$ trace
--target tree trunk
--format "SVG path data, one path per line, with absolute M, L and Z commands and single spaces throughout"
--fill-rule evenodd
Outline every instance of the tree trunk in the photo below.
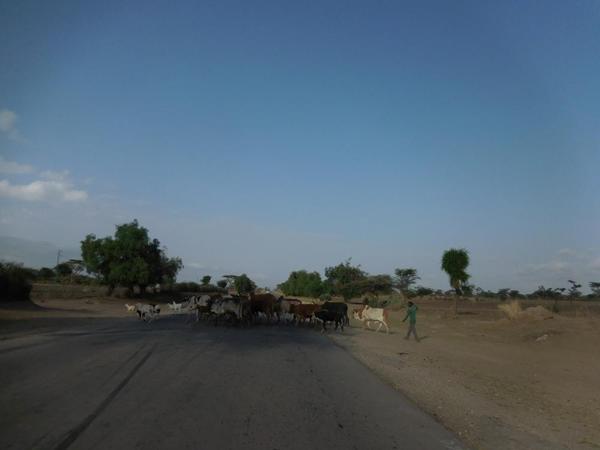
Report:
M 459 298 L 462 294 L 462 292 L 459 284 L 457 284 L 455 288 L 455 294 L 454 313 L 456 315 L 458 315 L 458 300 Z

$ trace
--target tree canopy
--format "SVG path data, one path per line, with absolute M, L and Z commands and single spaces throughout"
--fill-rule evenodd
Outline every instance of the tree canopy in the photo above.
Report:
M 462 295 L 462 287 L 466 284 L 470 277 L 466 270 L 469 264 L 469 255 L 467 249 L 456 249 L 452 248 L 444 252 L 442 259 L 441 266 L 442 270 L 448 274 L 451 287 L 455 290 L 457 295 Z
M 245 273 L 235 277 L 234 282 L 234 286 L 240 296 L 241 295 L 248 294 L 252 292 L 256 289 L 256 285 Z
M 114 237 L 97 238 L 94 234 L 87 235 L 81 243 L 81 247 L 83 262 L 87 271 L 99 277 L 102 282 L 113 287 L 119 285 L 131 288 L 137 285 L 143 290 L 150 284 L 169 282 L 174 282 L 178 272 L 183 266 L 180 258 L 168 258 L 165 250 L 157 239 L 150 239 L 147 228 L 141 227 L 135 219 L 132 223 L 117 225 Z
M 395 271 L 394 283 L 405 295 L 410 289 L 420 278 L 417 273 L 417 270 L 413 268 L 408 268 L 404 269 L 398 268 Z
M 308 272 L 305 270 L 300 270 L 291 272 L 287 281 L 277 286 L 285 295 L 301 296 L 318 298 L 317 297 L 324 293 L 325 286 L 323 284 L 320 274 L 317 272 Z

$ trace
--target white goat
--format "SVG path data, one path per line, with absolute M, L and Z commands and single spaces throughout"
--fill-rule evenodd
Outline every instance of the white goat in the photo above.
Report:
M 183 303 L 177 303 L 174 301 L 171 302 L 173 303 L 168 303 L 168 306 L 171 311 L 176 312 L 181 312 Z

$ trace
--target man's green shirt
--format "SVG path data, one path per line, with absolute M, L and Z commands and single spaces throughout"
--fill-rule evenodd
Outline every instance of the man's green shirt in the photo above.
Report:
M 403 321 L 409 318 L 409 323 L 412 324 L 416 324 L 416 314 L 418 309 L 416 305 L 412 305 L 412 306 L 408 308 L 406 315 Z

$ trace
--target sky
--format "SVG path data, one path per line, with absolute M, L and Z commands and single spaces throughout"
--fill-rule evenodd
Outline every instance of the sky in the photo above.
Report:
M 137 220 L 186 265 L 179 279 L 196 280 L 205 274 L 246 273 L 260 285 L 273 286 L 298 269 L 321 271 L 348 258 L 371 274 L 390 273 L 397 267 L 417 267 L 423 285 L 446 289 L 449 283 L 439 264 L 444 249 L 464 247 L 470 251 L 472 283 L 485 289 L 564 287 L 571 278 L 583 284 L 600 279 L 600 3 L 596 1 L 321 1 L 317 2 L 247 1 L 0 1 L 0 237 L 0 257 L 40 266 L 56 263 L 33 258 L 37 245 L 50 255 L 49 245 L 75 254 L 85 234 L 111 235 L 116 224 Z

